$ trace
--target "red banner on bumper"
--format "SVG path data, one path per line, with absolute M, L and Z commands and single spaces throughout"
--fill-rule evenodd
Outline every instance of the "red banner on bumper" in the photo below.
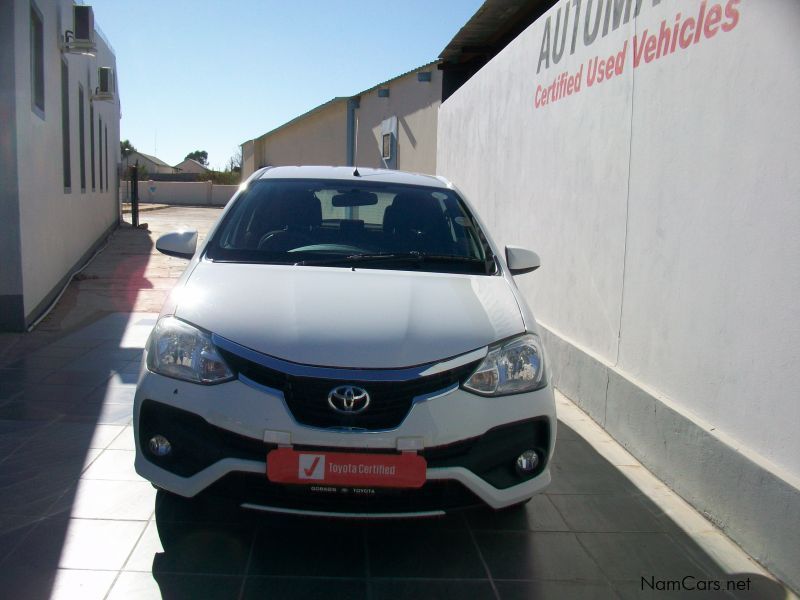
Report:
M 418 488 L 425 484 L 427 463 L 424 458 L 416 454 L 374 454 L 296 451 L 289 448 L 280 448 L 267 453 L 267 476 L 271 482 L 316 485 L 321 484 L 354 487 Z

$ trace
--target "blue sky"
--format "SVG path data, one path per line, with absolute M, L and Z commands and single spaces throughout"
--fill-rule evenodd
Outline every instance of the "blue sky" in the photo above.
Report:
M 441 50 L 482 4 L 482 0 L 338 0 L 318 1 L 228 0 L 224 1 L 142 0 L 86 0 L 94 9 L 96 22 L 116 51 L 122 112 L 121 135 L 140 150 L 175 165 L 194 149 L 208 150 L 211 166 L 222 168 L 239 145 L 336 96 L 348 96 L 437 58 Z

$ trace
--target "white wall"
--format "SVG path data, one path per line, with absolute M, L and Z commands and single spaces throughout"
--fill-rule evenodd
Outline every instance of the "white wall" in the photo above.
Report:
M 800 384 L 800 169 L 800 45 L 800 3 L 790 0 L 741 3 L 741 26 L 671 58 L 673 62 L 637 70 L 633 113 L 627 253 L 619 359 L 620 369 L 647 383 L 795 475 L 800 477 L 800 404 L 796 401 Z
M 116 221 L 119 213 L 116 194 L 117 166 L 119 159 L 119 100 L 94 102 L 95 121 L 101 118 L 108 131 L 108 187 L 101 193 L 99 183 L 100 151 L 106 170 L 105 148 L 95 148 L 96 184 L 93 192 L 91 185 L 91 154 L 89 116 L 89 98 L 97 83 L 97 66 L 109 66 L 117 70 L 114 55 L 98 36 L 96 58 L 68 53 L 70 118 L 71 192 L 65 193 L 62 176 L 61 55 L 58 45 L 59 34 L 72 27 L 72 3 L 68 0 L 34 0 L 42 14 L 44 30 L 45 106 L 43 119 L 31 110 L 30 5 L 29 0 L 14 0 L 15 28 L 16 112 L 22 271 L 25 314 L 29 315 L 46 298 L 82 257 Z M 78 84 L 83 84 L 85 96 L 85 123 L 86 189 L 82 192 L 80 182 Z
M 235 194 L 239 187 L 238 185 L 213 185 L 211 192 L 211 205 L 216 206 L 225 206 L 232 197 Z
M 543 269 L 517 280 L 542 324 L 557 336 L 559 348 L 553 370 L 577 370 L 591 358 L 647 393 L 621 401 L 608 395 L 609 375 L 590 386 L 585 377 L 570 387 L 596 419 L 646 457 L 679 441 L 697 464 L 718 465 L 697 438 L 659 422 L 661 404 L 681 414 L 700 431 L 724 438 L 724 446 L 753 460 L 789 486 L 751 503 L 750 511 L 774 505 L 773 530 L 796 509 L 800 476 L 800 404 L 797 400 L 800 383 L 800 155 L 800 52 L 796 41 L 800 25 L 800 4 L 793 0 L 721 0 L 706 2 L 707 15 L 717 5 L 723 20 L 688 47 L 633 67 L 633 42 L 661 28 L 699 17 L 701 1 L 643 2 L 639 16 L 585 45 L 581 15 L 574 55 L 571 51 L 572 20 L 567 28 L 566 49 L 559 63 L 538 68 L 548 16 L 554 38 L 555 21 L 576 5 L 561 0 L 443 104 L 439 113 L 438 172 L 452 180 L 477 205 L 499 243 L 527 245 L 542 255 Z M 735 494 L 737 472 L 712 492 L 700 476 L 688 486 L 679 479 L 691 467 L 665 463 L 685 497 L 704 498 L 716 519 L 729 520 L 721 493 Z M 537 96 L 560 75 L 581 72 L 582 87 L 577 92 L 537 108 Z M 628 41 L 622 74 L 588 86 L 589 61 L 615 56 Z M 761 531 L 767 560 L 780 539 L 767 540 Z M 655 420 L 645 433 L 638 418 Z M 575 376 L 569 372 L 556 374 L 563 381 Z M 577 349 L 585 360 L 561 347 Z
M 239 187 L 235 185 L 214 185 L 211 181 L 195 182 L 147 181 L 139 181 L 139 194 L 140 202 L 173 205 L 198 206 L 225 206 Z M 126 197 L 126 191 L 124 187 L 120 191 L 121 201 L 127 202 L 131 201 Z
M 588 88 L 586 61 L 615 53 L 637 32 L 657 30 L 663 18 L 671 25 L 677 9 L 667 2 L 651 8 L 646 1 L 639 17 L 598 41 L 536 75 L 545 18 L 535 23 L 442 106 L 439 119 L 439 173 L 451 178 L 476 203 L 500 242 L 529 245 L 542 254 L 544 269 L 519 281 L 542 322 L 596 356 L 733 435 L 774 462 L 800 477 L 800 449 L 796 432 L 800 406 L 795 400 L 800 381 L 800 315 L 797 300 L 800 289 L 800 121 L 795 110 L 800 102 L 800 58 L 795 39 L 800 23 L 800 5 L 790 0 L 740 3 L 741 22 L 732 30 L 633 70 L 631 41 L 623 75 Z M 584 65 L 582 91 L 544 107 L 534 108 L 536 89 L 564 71 L 572 73 Z M 681 8 L 689 15 L 700 3 L 686 1 Z
M 285 125 L 254 140 L 254 144 L 251 162 L 249 150 L 243 152 L 245 166 L 243 177 L 249 176 L 248 165 L 252 164 L 254 170 L 264 166 L 327 165 L 340 166 L 346 163 L 346 99 L 340 99 L 317 108 Z
M 419 82 L 416 71 L 394 80 L 384 87 L 389 89 L 389 97 L 379 97 L 377 88 L 360 95 L 360 106 L 355 112 L 358 122 L 358 148 L 356 165 L 378 168 L 388 168 L 382 157 L 382 122 L 392 117 L 397 117 L 396 160 L 394 164 L 401 170 L 432 174 L 436 173 L 437 120 L 442 88 L 442 73 L 435 64 L 421 70 L 431 73 L 431 82 Z
M 254 151 L 255 153 L 255 143 L 253 140 L 249 140 L 241 145 L 242 151 L 242 179 L 245 179 L 254 172 L 256 168 Z
M 150 203 L 158 203 L 180 205 L 191 205 L 198 206 L 209 205 L 211 201 L 211 195 L 212 181 L 196 182 L 140 181 L 139 186 L 139 198 L 141 202 Z

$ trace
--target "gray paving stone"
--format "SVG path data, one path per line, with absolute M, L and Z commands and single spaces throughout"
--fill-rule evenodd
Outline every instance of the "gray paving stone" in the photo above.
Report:
M 479 547 L 493 578 L 502 579 L 534 579 L 568 581 L 604 581 L 605 577 L 598 567 L 579 542 L 574 533 L 543 532 L 477 532 L 476 536 Z
M 576 600 L 607 600 L 615 598 L 617 594 L 610 584 L 603 582 L 542 581 L 516 581 L 494 580 L 501 600 L 561 599 Z
M 702 578 L 709 574 L 696 562 L 687 556 L 687 552 L 668 535 L 663 533 L 615 533 L 582 533 L 577 535 L 581 542 L 610 580 L 639 582 L 642 577 L 653 577 L 667 580 L 680 579 L 686 576 Z
M 148 482 L 131 481 L 80 480 L 76 488 L 70 489 L 69 506 L 63 508 L 69 511 L 73 517 L 92 519 L 129 520 L 136 520 L 145 521 L 149 519 L 154 510 L 156 492 Z
M 106 600 L 132 600 L 192 599 L 215 600 L 229 600 L 237 598 L 242 585 L 242 578 L 237 576 L 222 576 L 157 573 L 159 574 L 123 572 L 119 576 Z
M 282 578 L 248 577 L 245 583 L 243 600 L 261 600 L 265 598 L 279 598 L 283 600 L 294 600 L 324 598 L 347 600 L 360 600 L 368 598 L 367 591 L 367 583 L 360 581 L 325 578 Z
M 375 600 L 417 600 L 423 598 L 427 600 L 455 600 L 459 599 L 482 600 L 494 600 L 496 596 L 490 582 L 486 580 L 467 581 L 463 580 L 411 580 L 396 579 L 392 580 L 374 580 L 370 582 L 370 599 Z
M 571 529 L 577 532 L 655 532 L 664 530 L 664 523 L 655 516 L 636 495 L 614 495 L 596 494 L 594 495 L 554 495 L 550 498 Z
M 155 574 L 166 573 L 188 573 L 212 575 L 243 575 L 246 570 L 255 533 L 253 529 L 241 524 L 202 524 L 160 523 L 150 522 L 136 546 L 124 570 L 129 571 L 151 571 Z
M 470 526 L 473 530 L 514 531 L 524 530 L 539 531 L 569 531 L 569 528 L 560 514 L 547 495 L 542 494 L 533 498 L 524 505 L 501 511 L 495 511 L 491 509 L 478 509 L 469 512 L 465 515 Z
M 49 600 L 72 600 L 76 599 L 85 600 L 103 600 L 109 590 L 117 575 L 116 571 L 64 569 L 58 569 Z
M 418 529 L 412 534 L 400 527 L 391 532 L 385 528 L 379 532 L 371 528 L 368 532 L 368 545 L 370 572 L 373 577 L 408 578 L 483 579 L 488 577 L 477 550 L 468 531 L 448 530 L 444 529 L 427 531 Z
M 135 472 L 134 465 L 134 451 L 130 450 L 116 450 L 106 449 L 93 462 L 89 468 L 83 472 L 82 479 L 110 480 L 123 481 L 145 481 Z

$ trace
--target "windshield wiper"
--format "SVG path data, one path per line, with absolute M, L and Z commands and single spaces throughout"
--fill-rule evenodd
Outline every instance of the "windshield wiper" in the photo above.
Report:
M 295 263 L 295 266 L 318 266 L 330 264 L 350 264 L 356 262 L 374 262 L 393 261 L 422 263 L 427 261 L 451 263 L 460 263 L 483 264 L 484 261 L 475 257 L 468 257 L 456 255 L 449 255 L 429 254 L 416 251 L 405 253 L 386 253 L 364 254 L 356 254 L 329 259 L 315 260 L 304 260 Z

